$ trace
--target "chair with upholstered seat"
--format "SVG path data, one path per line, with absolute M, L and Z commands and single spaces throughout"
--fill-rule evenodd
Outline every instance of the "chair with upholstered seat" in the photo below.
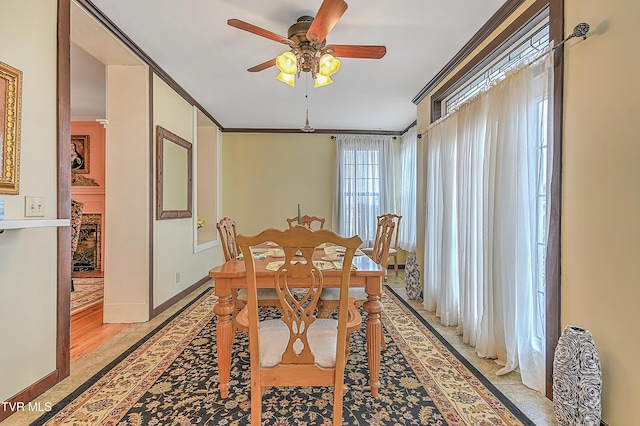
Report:
M 76 252 L 77 248 L 80 238 L 80 232 L 81 228 L 83 211 L 84 203 L 71 199 L 71 213 L 70 217 L 71 233 L 71 254 L 72 272 L 73 270 L 73 259 Z M 74 292 L 74 287 L 73 278 L 71 280 L 71 291 Z
M 244 254 L 244 258 L 249 296 L 247 305 L 238 316 L 238 327 L 248 327 L 251 374 L 251 425 L 261 425 L 262 392 L 266 386 L 330 386 L 334 387 L 333 406 L 333 425 L 342 425 L 342 405 L 344 390 L 344 370 L 349 347 L 348 332 L 359 329 L 361 317 L 353 305 L 349 303 L 348 292 L 353 256 L 361 241 L 359 237 L 344 238 L 330 230 L 312 231 L 300 225 L 284 230 L 268 229 L 253 237 L 238 235 L 237 240 Z M 275 319 L 259 318 L 255 260 L 250 253 L 252 247 L 269 241 L 277 243 L 285 251 L 285 257 L 272 277 L 281 305 L 281 315 Z M 325 282 L 325 275 L 334 280 L 339 278 L 341 297 L 339 301 L 338 318 L 317 318 L 315 309 Z M 315 249 L 323 243 L 346 247 L 342 270 L 320 270 L 312 260 Z
M 236 221 L 227 217 L 225 217 L 216 224 L 219 234 L 224 255 L 226 261 L 237 258 L 240 254 L 240 251 L 236 241 L 237 236 L 236 225 Z M 259 289 L 259 304 L 262 306 L 279 306 L 279 301 L 274 289 Z M 247 297 L 247 292 L 245 288 L 238 290 L 232 290 L 232 299 L 234 307 L 234 315 L 242 309 L 246 305 Z
M 313 229 L 314 223 L 318 223 L 318 229 L 324 229 L 325 219 L 315 216 L 304 215 L 300 217 L 300 222 L 298 217 L 288 218 L 287 221 L 290 227 L 297 225 L 301 225 L 309 229 Z
M 395 226 L 393 219 L 386 217 L 379 217 L 377 225 L 377 232 L 378 238 L 371 254 L 372 260 L 386 270 L 388 263 L 390 245 Z M 340 290 L 336 288 L 324 288 L 321 294 L 318 307 L 319 311 L 318 317 L 327 318 L 338 306 L 338 302 L 340 299 Z M 349 289 L 349 296 L 356 299 L 356 306 L 360 306 L 369 299 L 364 287 L 354 287 Z M 383 337 L 382 344 L 386 349 L 386 343 Z
M 400 275 L 399 274 L 398 256 L 399 244 L 399 236 L 400 224 L 402 216 L 396 214 L 389 213 L 377 216 L 377 219 L 380 220 L 380 218 L 386 217 L 390 218 L 394 220 L 395 226 L 395 233 L 393 239 L 393 244 L 390 245 L 388 257 L 393 257 L 394 261 L 394 271 L 396 276 Z M 362 251 L 371 257 L 372 251 L 373 253 L 373 248 L 363 248 Z M 374 241 L 374 248 L 376 241 L 379 237 L 377 231 Z

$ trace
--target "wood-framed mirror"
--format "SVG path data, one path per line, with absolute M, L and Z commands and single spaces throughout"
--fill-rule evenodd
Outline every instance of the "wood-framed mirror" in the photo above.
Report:
M 156 131 L 156 175 L 157 179 L 156 192 L 156 219 L 160 220 L 165 219 L 188 218 L 192 217 L 192 187 L 193 173 L 192 144 L 158 125 Z

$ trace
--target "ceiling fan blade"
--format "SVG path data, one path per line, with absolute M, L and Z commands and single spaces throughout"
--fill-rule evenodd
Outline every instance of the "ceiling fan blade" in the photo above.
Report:
M 324 50 L 329 51 L 333 49 L 333 56 L 347 58 L 360 58 L 379 59 L 385 56 L 386 52 L 386 46 L 353 45 L 338 45 L 332 44 L 326 46 Z
M 343 0 L 324 0 L 307 32 L 306 38 L 314 43 L 318 44 L 322 42 L 344 13 L 349 5 Z
M 229 19 L 227 23 L 231 26 L 252 33 L 275 41 L 281 43 L 290 45 L 293 44 L 293 41 L 287 38 L 277 34 L 241 20 L 237 19 Z
M 246 71 L 253 72 L 258 72 L 264 70 L 273 66 L 275 66 L 276 62 L 276 58 L 270 60 L 250 68 Z

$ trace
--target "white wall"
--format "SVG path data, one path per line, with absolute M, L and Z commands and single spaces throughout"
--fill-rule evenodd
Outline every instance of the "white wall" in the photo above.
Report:
M 131 66 L 109 65 L 107 69 L 107 116 L 109 123 L 107 127 L 105 171 L 106 186 L 105 205 L 105 235 L 104 278 L 105 282 L 104 323 L 122 323 L 146 321 L 149 317 L 149 211 L 150 207 L 149 168 L 149 158 L 150 154 L 148 120 L 149 115 L 148 100 L 148 70 L 146 66 Z
M 25 196 L 45 196 L 45 219 L 56 219 L 57 192 L 56 187 L 57 164 L 56 151 L 56 55 L 57 9 L 55 0 L 24 0 L 0 3 L 0 36 L 4 41 L 0 46 L 0 61 L 20 70 L 23 74 L 20 155 L 20 191 L 18 195 L 0 195 L 0 200 L 5 201 L 5 219 L 24 219 Z M 9 230 L 0 235 L 0 338 L 3 348 L 0 352 L 0 400 L 5 401 L 56 369 L 56 301 L 57 269 L 56 256 L 57 238 L 55 228 L 43 229 Z
M 190 218 L 154 220 L 154 273 L 153 306 L 156 307 L 187 288 L 199 280 L 207 276 L 210 269 L 219 264 L 219 258 L 216 254 L 216 249 L 210 248 L 194 254 L 194 231 L 197 212 Z M 195 144 L 194 131 L 194 118 L 196 113 L 193 107 L 158 77 L 154 75 L 153 84 L 153 110 L 154 126 L 158 125 L 186 140 Z M 198 183 L 196 174 L 193 184 L 195 189 Z

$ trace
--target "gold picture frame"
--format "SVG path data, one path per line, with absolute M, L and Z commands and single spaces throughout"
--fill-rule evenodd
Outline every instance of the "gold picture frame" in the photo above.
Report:
M 89 174 L 89 163 L 90 159 L 89 152 L 90 135 L 71 135 L 71 170 L 73 173 L 84 174 Z
M 19 168 L 20 138 L 21 96 L 22 72 L 0 61 L 0 193 L 5 194 L 19 194 Z

